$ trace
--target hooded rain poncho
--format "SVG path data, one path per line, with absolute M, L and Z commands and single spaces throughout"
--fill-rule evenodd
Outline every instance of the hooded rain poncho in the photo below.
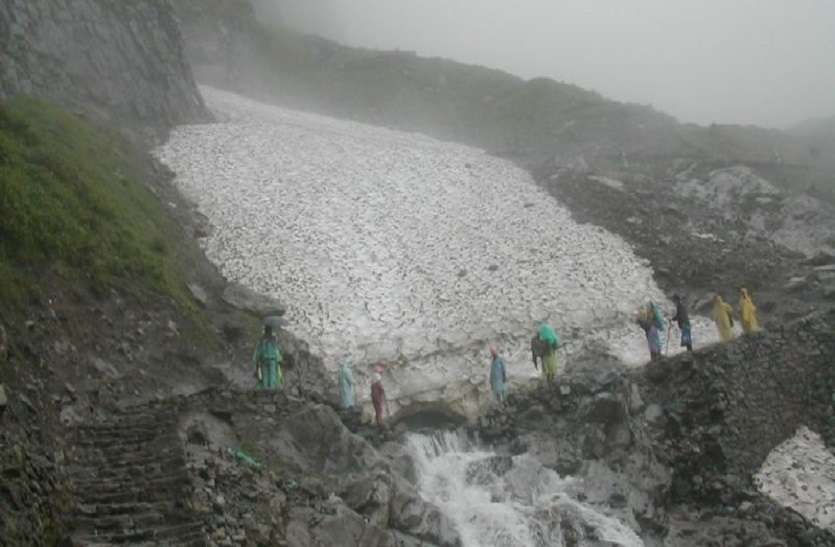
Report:
M 355 399 L 354 385 L 351 362 L 346 359 L 341 365 L 339 370 L 338 379 L 342 409 L 349 409 L 353 407 Z
M 732 320 L 732 307 L 726 303 L 724 301 L 718 294 L 714 299 L 714 304 L 712 314 L 712 318 L 716 324 L 719 335 L 722 342 L 727 342 L 733 339 Z
M 654 308 L 652 306 L 640 309 L 637 320 L 638 325 L 644 330 L 651 358 L 656 359 L 661 353 L 661 344 L 659 332 L 657 325 Z
M 559 338 L 554 329 L 549 325 L 544 323 L 540 325 L 538 332 L 539 338 L 542 342 L 547 342 L 551 349 L 557 349 L 560 344 Z
M 281 388 L 283 384 L 283 378 L 280 366 L 282 358 L 279 346 L 277 340 L 274 336 L 264 336 L 257 345 L 253 359 L 256 367 L 260 372 L 259 388 L 275 390 Z
M 743 331 L 747 334 L 759 331 L 760 329 L 757 316 L 757 308 L 753 303 L 746 289 L 741 289 L 740 303 L 739 301 L 740 314 Z
M 495 356 L 491 364 L 490 379 L 491 388 L 494 396 L 500 402 L 504 401 L 507 391 L 506 365 L 501 357 Z

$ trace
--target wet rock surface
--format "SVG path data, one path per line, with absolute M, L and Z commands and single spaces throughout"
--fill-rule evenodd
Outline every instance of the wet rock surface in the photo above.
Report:
M 78 441 L 68 461 L 75 499 L 75 515 L 71 521 L 71 535 L 79 546 L 92 538 L 119 543 L 137 544 L 158 542 L 173 545 L 281 545 L 297 546 L 332 545 L 392 545 L 454 547 L 461 544 L 457 532 L 437 508 L 422 499 L 413 485 L 395 471 L 388 458 L 361 437 L 350 433 L 330 407 L 277 394 L 212 389 L 190 396 L 183 396 L 133 407 L 100 422 L 81 425 L 76 430 Z
M 633 245 L 636 253 L 652 262 L 658 284 L 669 293 L 677 292 L 688 297 L 692 312 L 709 313 L 709 298 L 718 291 L 729 303 L 736 304 L 738 287 L 746 287 L 751 291 L 766 324 L 780 325 L 783 320 L 796 319 L 814 310 L 830 305 L 826 296 L 831 290 L 831 279 L 818 276 L 804 252 L 820 253 L 829 248 L 825 245 L 799 246 L 787 238 L 774 236 L 776 228 L 757 229 L 751 225 L 749 216 L 767 204 L 757 204 L 755 198 L 764 194 L 747 187 L 765 185 L 768 194 L 774 186 L 747 169 L 711 171 L 695 162 L 692 173 L 681 162 L 658 160 L 619 171 L 624 186 L 622 190 L 590 180 L 593 171 L 576 169 L 567 159 L 557 158 L 533 170 L 537 182 L 568 206 L 577 220 L 591 222 L 620 235 Z M 723 177 L 740 181 L 737 189 L 721 190 Z M 827 230 L 817 231 L 812 225 L 803 224 L 796 228 L 811 237 Z M 680 190 L 683 183 L 704 193 L 705 200 Z M 713 172 L 713 190 L 705 189 L 706 182 L 691 182 L 700 176 L 708 177 Z M 823 254 L 819 254 L 818 265 L 833 263 Z M 750 199 L 755 209 L 748 213 L 743 205 Z M 787 234 L 795 228 L 785 227 Z M 754 180 L 746 187 L 745 180 Z
M 810 501 L 826 493 L 821 490 L 831 479 L 832 427 L 835 419 L 832 396 L 835 379 L 829 357 L 834 342 L 832 313 L 823 313 L 794 323 L 781 330 L 766 332 L 698 352 L 653 363 L 639 370 L 614 369 L 591 377 L 570 372 L 560 378 L 557 386 L 539 386 L 530 391 L 510 394 L 506 407 L 495 408 L 478 421 L 475 430 L 486 440 L 510 454 L 527 453 L 559 473 L 582 479 L 584 498 L 622 507 L 621 519 L 637 524 L 651 545 L 835 545 L 835 535 L 820 528 L 826 506 Z M 814 459 L 788 458 L 785 446 L 771 452 L 803 426 L 822 433 L 828 448 L 819 447 Z M 792 507 L 807 511 L 808 519 L 795 512 Z M 763 472 L 771 477 L 765 487 Z
M 4 61 L 0 67 L 0 100 L 21 94 L 39 97 L 114 122 L 168 130 L 176 124 L 203 120 L 209 118 L 184 57 L 182 39 L 173 11 L 164 1 L 148 0 L 126 4 L 92 0 L 75 0 L 70 10 L 65 2 L 51 0 L 9 0 L 0 5 L 0 47 Z

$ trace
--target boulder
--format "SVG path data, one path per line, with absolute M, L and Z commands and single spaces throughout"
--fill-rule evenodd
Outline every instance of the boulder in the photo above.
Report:
M 390 502 L 392 494 L 390 486 L 390 478 L 384 473 L 358 477 L 349 483 L 342 492 L 341 496 L 349 507 L 368 518 L 371 524 L 384 528 L 388 526 L 389 518 Z
M 309 508 L 295 508 L 290 511 L 289 520 L 286 531 L 286 543 L 288 547 L 318 547 L 324 545 L 360 545 L 364 547 L 398 547 L 391 533 L 377 526 L 366 523 L 361 516 L 342 505 L 336 505 L 334 514 L 325 516 Z
M 304 409 L 290 416 L 282 423 L 276 436 L 270 443 L 275 453 L 280 454 L 288 467 L 304 474 L 322 476 L 331 491 L 340 493 L 350 510 L 362 514 L 369 522 L 368 527 L 392 528 L 408 535 L 442 547 L 455 547 L 460 545 L 460 539 L 451 522 L 434 506 L 424 501 L 411 483 L 393 472 L 388 464 L 367 441 L 349 431 L 343 424 L 334 410 L 328 406 L 316 405 Z M 333 523 L 327 530 L 333 530 L 345 526 L 353 526 L 351 517 L 343 515 L 343 519 Z M 368 541 L 348 544 L 375 545 L 373 538 Z M 323 541 L 324 545 L 336 545 L 345 543 Z
M 625 420 L 626 414 L 625 405 L 621 400 L 609 393 L 604 392 L 596 396 L 589 404 L 584 418 L 589 421 L 608 424 L 617 423 Z
M 103 379 L 117 379 L 120 375 L 117 369 L 111 364 L 98 357 L 94 357 L 91 361 L 91 366 L 100 374 Z
M 451 521 L 435 506 L 424 501 L 414 487 L 401 477 L 394 475 L 392 484 L 393 492 L 390 508 L 390 526 L 407 534 L 429 542 L 440 547 L 458 547 L 462 545 L 460 537 Z
M 209 302 L 209 298 L 208 294 L 203 287 L 195 283 L 188 283 L 187 286 L 192 296 L 202 307 L 206 307 Z
M 286 313 L 286 308 L 275 298 L 260 294 L 255 291 L 237 283 L 231 283 L 225 289 L 222 296 L 224 301 L 228 304 L 236 308 L 247 311 L 262 317 L 276 316 L 281 317 Z
M 344 426 L 336 412 L 327 405 L 315 405 L 306 408 L 288 417 L 282 424 L 276 436 L 271 442 L 278 454 L 282 454 L 287 463 L 306 473 L 328 474 L 344 476 L 352 473 L 365 474 L 384 464 L 372 446 L 362 438 L 353 434 Z
M 797 276 L 792 278 L 784 285 L 784 289 L 791 291 L 796 290 L 807 287 L 809 283 L 806 276 Z
M 827 252 L 820 251 L 815 255 L 803 262 L 806 265 L 813 266 L 815 267 L 828 265 L 835 264 L 835 256 Z

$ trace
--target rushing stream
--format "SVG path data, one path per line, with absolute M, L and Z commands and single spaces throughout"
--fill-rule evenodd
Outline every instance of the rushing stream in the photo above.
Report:
M 568 546 L 585 547 L 610 546 L 637 547 L 645 545 L 634 531 L 618 520 L 605 514 L 606 508 L 586 505 L 574 498 L 582 485 L 579 479 L 562 478 L 530 456 L 501 456 L 473 445 L 461 433 L 441 432 L 433 435 L 411 434 L 407 442 L 416 467 L 421 493 L 428 500 L 438 505 L 455 523 L 466 547 L 539 547 Z

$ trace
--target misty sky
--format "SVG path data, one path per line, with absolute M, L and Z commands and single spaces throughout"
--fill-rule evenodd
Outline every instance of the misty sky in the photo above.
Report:
M 543 75 L 596 90 L 613 99 L 650 104 L 685 121 L 735 123 L 784 126 L 806 118 L 835 115 L 835 0 L 259 0 L 282 3 L 285 17 L 307 29 L 353 45 L 378 48 L 415 50 L 422 55 L 439 56 L 501 68 L 527 78 Z

